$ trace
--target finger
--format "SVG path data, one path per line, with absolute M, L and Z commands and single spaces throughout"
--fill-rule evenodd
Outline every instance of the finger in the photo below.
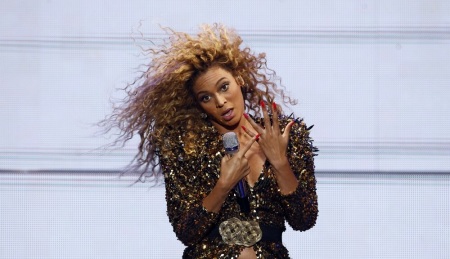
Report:
M 255 133 L 254 133 L 248 129 L 244 126 L 241 126 L 244 132 L 251 137 L 253 137 L 257 134 Z
M 259 125 L 255 122 L 254 121 L 248 114 L 244 113 L 243 115 L 251 125 L 257 132 L 258 134 L 262 134 L 264 129 Z
M 221 162 L 222 163 L 224 163 L 230 160 L 231 158 L 232 157 L 228 154 L 226 154 L 226 155 L 222 157 Z
M 250 149 L 253 143 L 258 139 L 260 135 L 258 134 L 254 136 L 251 140 L 246 143 L 247 144 L 243 146 L 239 149 L 238 154 L 242 156 L 244 156 L 246 152 Z
M 260 102 L 260 107 L 261 105 L 264 121 L 264 128 L 268 130 L 272 129 L 271 128 L 270 120 L 267 110 L 265 102 L 262 99 Z
M 295 122 L 294 120 L 290 122 L 289 122 L 284 129 L 283 137 L 285 137 L 289 138 L 289 135 L 292 128 Z
M 272 125 L 273 131 L 277 133 L 278 134 L 280 133 L 279 124 L 278 115 L 277 106 L 275 102 L 273 102 L 272 105 L 272 109 L 273 121 Z

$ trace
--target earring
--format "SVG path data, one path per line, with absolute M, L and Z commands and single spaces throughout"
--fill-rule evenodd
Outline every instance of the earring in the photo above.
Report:
M 205 119 L 208 117 L 206 113 L 202 112 L 200 115 L 200 118 Z

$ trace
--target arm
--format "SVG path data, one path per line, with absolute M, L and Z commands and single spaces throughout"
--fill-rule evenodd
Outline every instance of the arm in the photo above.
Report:
M 261 103 L 262 111 L 264 116 L 263 123 L 263 127 L 254 122 L 248 115 L 246 117 L 253 127 L 261 136 L 259 144 L 274 170 L 274 173 L 280 193 L 286 219 L 293 229 L 300 230 L 306 230 L 314 226 L 317 217 L 318 211 L 316 189 L 316 183 L 314 172 L 313 152 L 317 151 L 312 145 L 312 139 L 309 138 L 309 132 L 302 120 L 297 119 L 290 122 L 285 118 L 279 117 L 276 104 L 272 102 L 272 110 L 273 116 L 270 117 L 263 101 Z M 253 135 L 252 131 L 246 130 L 249 135 Z
M 316 181 L 314 173 L 314 152 L 318 150 L 312 145 L 312 140 L 309 136 L 309 132 L 302 120 L 297 119 L 292 128 L 289 142 L 287 156 L 291 167 L 295 176 L 298 180 L 298 185 L 294 192 L 286 195 L 281 193 L 283 206 L 285 211 L 286 220 L 293 229 L 303 231 L 310 229 L 314 226 L 318 215 L 318 206 L 316 190 Z
M 208 234 L 211 229 L 217 222 L 219 213 L 230 192 L 240 179 L 249 173 L 249 166 L 245 154 L 249 149 L 255 140 L 255 138 L 244 146 L 232 157 L 217 155 L 211 157 L 203 158 L 199 156 L 188 159 L 179 159 L 184 153 L 181 142 L 178 147 L 172 147 L 170 151 L 160 155 L 160 164 L 165 176 L 166 194 L 167 208 L 169 219 L 177 236 L 184 244 L 189 245 L 197 243 Z M 217 180 L 217 172 L 221 172 Z
M 205 179 L 200 179 L 200 177 L 195 177 L 196 174 L 203 173 L 207 174 L 210 172 L 202 172 L 199 160 L 196 162 L 191 160 L 185 161 L 178 161 L 178 154 L 160 155 L 160 165 L 165 177 L 167 212 L 169 220 L 173 227 L 175 234 L 182 243 L 186 245 L 191 245 L 200 241 L 217 222 L 218 213 L 210 212 L 205 209 L 202 204 L 202 199 L 204 198 L 206 190 Z

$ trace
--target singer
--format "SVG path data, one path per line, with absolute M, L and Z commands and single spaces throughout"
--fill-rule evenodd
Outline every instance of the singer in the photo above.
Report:
M 289 258 L 288 249 L 283 245 L 282 236 L 287 222 L 294 230 L 305 231 L 315 226 L 318 210 L 314 164 L 314 156 L 317 151 L 309 134 L 311 127 L 307 127 L 303 120 L 292 115 L 288 116 L 283 113 L 282 106 L 295 105 L 296 101 L 286 95 L 280 80 L 273 71 L 267 67 L 264 53 L 254 54 L 249 47 L 241 47 L 242 39 L 235 31 L 222 25 L 203 25 L 196 36 L 164 28 L 168 38 L 160 45 L 153 44 L 144 52 L 151 57 L 146 69 L 137 80 L 125 88 L 127 96 L 104 122 L 108 129 L 116 127 L 121 131 L 120 140 L 125 142 L 135 134 L 139 134 L 140 142 L 133 167 L 145 176 L 164 175 L 168 218 L 177 237 L 186 247 L 182 258 Z M 239 146 L 231 155 L 224 150 L 223 134 L 234 132 Z M 246 190 L 245 196 L 249 209 L 245 209 L 238 203 L 239 193 L 235 190 L 241 181 Z

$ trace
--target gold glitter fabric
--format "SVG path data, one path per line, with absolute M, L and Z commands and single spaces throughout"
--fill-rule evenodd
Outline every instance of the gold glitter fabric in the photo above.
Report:
M 183 147 L 183 137 L 186 133 L 182 126 L 175 128 L 171 132 L 167 132 L 166 136 L 160 145 L 165 145 L 166 152 L 158 152 L 160 163 L 165 179 L 167 210 L 169 220 L 178 239 L 187 246 L 182 258 L 238 258 L 240 251 L 246 247 L 240 242 L 225 242 L 220 235 L 211 235 L 212 231 L 218 228 L 221 223 L 231 219 L 258 223 L 259 225 L 277 229 L 284 233 L 286 221 L 295 230 L 305 231 L 314 226 L 318 213 L 318 207 L 316 191 L 316 181 L 314 173 L 314 152 L 318 151 L 313 145 L 312 140 L 309 136 L 309 131 L 302 119 L 284 116 L 280 116 L 280 128 L 284 128 L 290 120 L 296 120 L 290 133 L 290 139 L 288 147 L 288 157 L 291 167 L 299 181 L 298 187 L 292 194 L 282 195 L 279 190 L 269 162 L 265 163 L 263 171 L 252 189 L 248 186 L 249 191 L 250 213 L 246 214 L 241 213 L 236 194 L 230 192 L 219 213 L 207 212 L 202 205 L 202 201 L 211 191 L 219 178 L 220 162 L 225 153 L 221 136 L 212 125 L 205 125 L 203 132 L 198 137 L 198 151 L 193 154 L 187 154 Z M 252 246 L 256 253 L 258 258 L 289 258 L 288 252 L 281 241 L 265 240 L 263 232 L 263 238 Z M 262 119 L 255 119 L 261 125 Z

